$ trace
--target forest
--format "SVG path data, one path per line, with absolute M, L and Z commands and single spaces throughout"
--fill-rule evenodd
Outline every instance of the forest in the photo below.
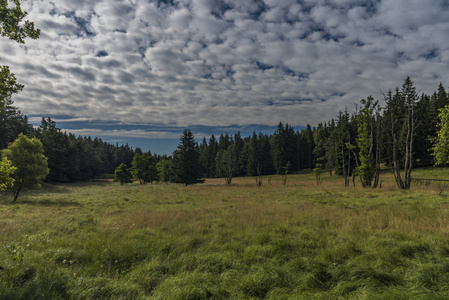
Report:
M 23 149 L 18 146 L 21 135 L 35 139 L 29 142 L 28 150 L 34 147 L 44 155 L 41 159 L 41 177 L 49 182 L 73 182 L 93 179 L 105 174 L 115 174 L 115 179 L 123 184 L 135 179 L 143 183 L 158 181 L 190 184 L 202 182 L 204 178 L 224 177 L 228 185 L 233 177 L 257 176 L 256 185 L 262 185 L 261 175 L 282 174 L 284 182 L 288 173 L 309 169 L 314 171 L 319 184 L 322 171 L 344 176 L 345 187 L 359 178 L 363 187 L 377 187 L 382 184 L 379 177 L 382 166 L 390 167 L 399 189 L 409 189 L 412 178 L 411 172 L 414 167 L 448 163 L 445 131 L 447 124 L 438 124 L 439 113 L 443 123 L 445 114 L 444 109 L 449 102 L 448 94 L 441 82 L 433 95 L 419 94 L 411 78 L 407 77 L 401 87 L 389 90 L 380 101 L 369 96 L 351 109 L 346 107 L 333 119 L 313 127 L 309 124 L 299 131 L 281 121 L 273 135 L 253 132 L 252 136 L 244 137 L 238 132 L 233 135 L 221 134 L 217 139 L 214 135 L 198 144 L 189 129 L 184 130 L 178 147 L 171 156 L 161 156 L 125 145 L 113 145 L 98 138 L 75 136 L 58 128 L 52 119 L 43 117 L 40 126 L 34 127 L 29 124 L 28 118 L 14 104 L 12 96 L 24 88 L 7 66 L 0 66 L 0 148 L 3 158 L 0 164 L 0 190 L 11 188 L 14 180 L 23 178 L 10 179 L 13 172 L 26 159 L 19 155 L 15 162 L 7 159 L 14 154 L 13 147 L 18 154 L 24 149 L 27 139 L 21 138 Z M 37 39 L 40 35 L 40 29 L 35 28 L 33 22 L 27 21 L 21 23 L 28 13 L 22 10 L 19 1 L 15 1 L 15 7 L 9 7 L 5 1 L 0 4 L 0 35 L 23 45 L 25 38 Z M 29 176 L 32 183 L 36 179 Z M 29 165 L 21 169 L 30 169 Z
M 4 149 L 22 133 L 30 137 L 36 137 L 43 143 L 44 155 L 48 158 L 49 173 L 45 180 L 49 182 L 73 182 L 94 179 L 104 174 L 112 174 L 122 163 L 130 171 L 128 181 L 134 179 L 146 183 L 155 181 L 188 183 L 196 183 L 201 178 L 225 178 L 227 184 L 231 183 L 233 177 L 256 176 L 297 172 L 310 169 L 318 176 L 322 172 L 344 176 L 346 186 L 359 178 L 362 186 L 377 187 L 380 183 L 379 177 L 381 165 L 392 169 L 399 189 L 410 187 L 411 171 L 413 167 L 434 165 L 435 161 L 431 150 L 438 131 L 438 113 L 449 101 L 448 94 L 441 82 L 434 93 L 418 95 L 411 79 L 407 77 L 401 86 L 387 92 L 382 100 L 376 100 L 371 96 L 361 100 L 350 114 L 347 107 L 333 119 L 315 126 L 308 125 L 299 131 L 287 124 L 280 123 L 273 134 L 254 133 L 250 136 L 244 137 L 238 132 L 232 135 L 225 133 L 217 137 L 213 136 L 198 143 L 188 128 L 183 133 L 178 147 L 171 156 L 162 156 L 126 145 L 110 144 L 96 137 L 80 137 L 61 130 L 51 118 L 43 118 L 39 127 L 30 126 L 27 116 L 21 113 L 9 97 L 0 113 L 0 149 Z

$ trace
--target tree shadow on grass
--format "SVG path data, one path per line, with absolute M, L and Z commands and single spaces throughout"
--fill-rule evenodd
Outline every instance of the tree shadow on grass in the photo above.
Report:
M 0 196 L 0 205 L 15 205 L 19 206 L 21 205 L 44 206 L 48 206 L 46 207 L 55 206 L 65 207 L 76 206 L 81 206 L 81 203 L 77 202 L 78 201 L 66 200 L 61 200 L 39 199 L 31 199 L 24 195 L 22 199 L 19 196 L 19 198 L 15 203 L 13 200 L 13 196 L 11 195 L 10 197 L 2 196 Z
M 70 193 L 69 189 L 66 187 L 58 185 L 43 184 L 41 189 L 38 189 L 29 191 L 25 191 L 20 194 L 16 202 L 13 201 L 13 192 L 0 192 L 0 205 L 20 205 L 47 206 L 59 206 L 63 207 L 74 206 L 78 206 L 82 205 L 79 202 L 67 199 L 49 199 L 45 195 L 69 195 Z
M 66 200 L 68 201 L 60 200 L 53 200 L 45 199 L 39 200 L 23 199 L 21 202 L 20 198 L 16 203 L 12 202 L 8 203 L 13 205 L 16 204 L 21 205 L 19 204 L 24 204 L 36 206 L 58 206 L 62 207 L 77 206 L 81 206 L 81 203 L 80 203 L 76 201 Z

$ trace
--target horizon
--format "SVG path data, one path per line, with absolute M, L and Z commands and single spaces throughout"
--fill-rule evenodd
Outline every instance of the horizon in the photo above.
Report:
M 401 85 L 407 76 L 411 77 L 417 90 L 430 95 L 441 83 L 447 88 L 447 70 L 449 66 L 449 18 L 449 3 L 445 1 L 368 0 L 322 1 L 260 1 L 200 0 L 158 1 L 128 0 L 64 1 L 50 2 L 38 0 L 28 0 L 21 5 L 42 34 L 38 40 L 26 39 L 25 44 L 13 43 L 5 37 L 0 37 L 1 63 L 7 65 L 25 87 L 13 100 L 23 113 L 29 116 L 32 124 L 39 124 L 41 117 L 51 117 L 61 129 L 83 136 L 97 136 L 107 141 L 125 143 L 154 152 L 170 153 L 184 128 L 190 128 L 197 139 L 215 134 L 241 132 L 243 136 L 254 131 L 271 131 L 280 122 L 287 123 L 296 129 L 329 121 L 346 108 L 351 114 L 359 100 L 370 96 L 381 100 L 382 93 Z

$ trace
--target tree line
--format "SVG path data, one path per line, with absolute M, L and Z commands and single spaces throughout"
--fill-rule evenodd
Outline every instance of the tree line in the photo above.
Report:
M 11 98 L 7 99 L 0 114 L 0 149 L 4 149 L 21 134 L 38 139 L 42 142 L 44 154 L 48 160 L 49 175 L 45 179 L 50 182 L 71 182 L 96 178 L 103 174 L 123 173 L 127 176 L 117 175 L 117 180 L 123 183 L 136 179 L 144 184 L 157 181 L 189 184 L 201 182 L 200 178 L 224 178 L 229 185 L 234 177 L 255 176 L 260 186 L 262 175 L 283 174 L 309 169 L 316 173 L 327 172 L 343 176 L 345 185 L 355 184 L 356 178 L 365 187 L 377 187 L 380 183 L 379 177 L 381 164 L 390 167 L 399 188 L 406 189 L 410 187 L 413 166 L 427 166 L 436 163 L 431 150 L 438 135 L 438 112 L 449 103 L 448 93 L 441 83 L 432 95 L 419 94 L 408 76 L 402 86 L 388 92 L 384 95 L 383 106 L 371 96 L 360 100 L 351 114 L 346 110 L 339 112 L 337 118 L 313 127 L 309 125 L 298 131 L 288 124 L 279 123 L 274 134 L 255 133 L 243 138 L 239 132 L 233 135 L 221 134 L 217 139 L 213 134 L 209 139 L 205 138 L 198 144 L 188 128 L 182 134 L 178 148 L 169 156 L 161 156 L 125 145 L 114 145 L 97 138 L 76 136 L 70 133 L 62 132 L 50 118 L 43 118 L 39 127 L 33 128 L 28 122 L 28 118 L 15 107 Z
M 439 131 L 438 114 L 449 102 L 448 93 L 440 82 L 437 91 L 430 95 L 418 94 L 411 78 L 407 77 L 401 87 L 389 91 L 383 95 L 383 106 L 371 96 L 360 100 L 351 114 L 346 110 L 339 112 L 337 118 L 313 127 L 308 124 L 304 130 L 296 131 L 287 124 L 279 123 L 276 131 L 271 135 L 253 132 L 252 136 L 242 138 L 239 133 L 232 136 L 223 133 L 218 139 L 212 135 L 209 141 L 203 140 L 198 149 L 202 176 L 207 178 L 218 177 L 226 177 L 229 184 L 231 176 L 256 176 L 300 171 L 306 169 L 312 169 L 318 174 L 324 171 L 343 176 L 347 185 L 359 178 L 363 187 L 376 187 L 380 184 L 379 177 L 381 164 L 390 167 L 399 188 L 406 189 L 410 187 L 412 169 L 416 166 L 428 166 L 436 163 L 431 150 Z
M 127 145 L 111 145 L 98 138 L 78 137 L 70 133 L 62 132 L 50 118 L 43 118 L 40 127 L 34 128 L 30 125 L 26 116 L 13 106 L 12 96 L 24 88 L 7 66 L 0 66 L 0 149 L 3 157 L 0 163 L 0 190 L 16 188 L 17 195 L 23 187 L 35 185 L 31 177 L 28 184 L 18 175 L 25 169 L 33 170 L 33 163 L 38 163 L 35 179 L 53 181 L 75 181 L 96 178 L 102 174 L 114 172 L 116 180 L 122 183 L 137 179 L 142 183 L 159 181 L 189 184 L 201 182 L 201 178 L 224 177 L 228 185 L 234 176 L 256 176 L 258 185 L 262 184 L 261 175 L 282 174 L 284 179 L 289 172 L 313 169 L 319 183 L 319 174 L 324 171 L 334 174 L 343 175 L 346 187 L 359 178 L 363 187 L 377 187 L 380 183 L 379 177 L 381 163 L 391 168 L 398 188 L 406 189 L 410 187 L 412 170 L 416 165 L 449 164 L 448 146 L 449 134 L 449 100 L 447 92 L 441 83 L 432 95 L 419 94 L 408 76 L 401 86 L 384 94 L 384 107 L 371 96 L 360 100 L 353 113 L 349 114 L 347 108 L 339 113 L 336 119 L 297 131 L 287 124 L 280 123 L 272 135 L 254 132 L 252 136 L 242 137 L 239 132 L 233 135 L 223 134 L 218 138 L 212 135 L 208 141 L 204 138 L 200 144 L 196 143 L 190 130 L 186 129 L 182 134 L 180 144 L 171 157 L 153 155 L 149 152 L 144 153 L 139 149 L 134 150 Z M 28 14 L 20 9 L 20 1 L 14 1 L 14 5 L 9 5 L 7 0 L 0 3 L 0 35 L 22 44 L 27 37 L 34 39 L 39 38 L 40 30 L 34 28 L 34 23 L 22 19 Z
M 127 144 L 123 145 L 111 144 L 106 142 L 99 138 L 94 138 L 82 136 L 76 136 L 72 133 L 62 132 L 51 118 L 42 118 L 41 124 L 36 128 L 29 124 L 27 117 L 20 112 L 14 105 L 10 98 L 6 105 L 0 113 L 0 149 L 4 149 L 18 137 L 21 133 L 31 138 L 35 137 L 42 142 L 45 156 L 48 158 L 48 164 L 50 172 L 46 180 L 54 182 L 70 182 L 93 179 L 103 174 L 112 174 L 117 166 L 122 163 L 131 164 L 136 151 Z
M 156 180 L 187 183 L 195 183 L 200 178 L 224 178 L 227 184 L 231 183 L 233 177 L 248 176 L 255 176 L 257 185 L 262 184 L 261 175 L 281 174 L 285 176 L 290 172 L 298 172 L 306 169 L 313 170 L 319 184 L 321 172 L 342 176 L 346 186 L 360 182 L 363 187 L 377 187 L 381 185 L 380 175 L 381 165 L 389 168 L 393 174 L 398 187 L 402 189 L 410 188 L 413 167 L 449 163 L 446 140 L 442 133 L 444 128 L 449 133 L 447 121 L 449 111 L 444 114 L 445 108 L 449 103 L 448 94 L 441 82 L 434 94 L 428 95 L 417 91 L 411 78 L 407 77 L 401 87 L 386 92 L 381 101 L 375 100 L 371 95 L 356 104 L 353 112 L 349 114 L 348 109 L 340 111 L 336 118 L 313 127 L 309 125 L 298 131 L 287 124 L 280 123 L 273 134 L 254 133 L 250 136 L 244 137 L 238 132 L 233 135 L 221 134 L 217 139 L 213 134 L 209 139 L 203 138 L 202 142 L 196 143 L 191 132 L 186 129 L 181 138 L 181 142 L 172 157 L 166 157 L 162 160 L 153 159 L 151 170 L 154 174 L 151 180 L 142 179 L 143 171 L 138 169 L 145 164 L 139 163 L 143 158 L 139 155 L 133 161 L 129 176 L 138 179 L 143 183 Z M 182 173 L 178 170 L 185 160 L 190 161 L 189 172 Z M 187 157 L 184 153 L 190 153 Z M 448 156 L 446 160 L 442 158 Z M 148 171 L 148 167 L 143 168 Z

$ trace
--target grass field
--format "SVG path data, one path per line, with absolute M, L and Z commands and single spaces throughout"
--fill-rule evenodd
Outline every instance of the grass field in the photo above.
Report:
M 190 186 L 159 184 L 147 185 L 100 182 L 46 186 L 40 191 L 25 193 L 13 204 L 11 195 L 0 195 L 0 299 L 300 299 L 449 299 L 449 187 L 432 184 L 413 185 L 410 191 L 399 191 L 393 184 L 391 174 L 382 175 L 382 189 L 364 189 L 359 186 L 345 188 L 341 177 L 324 175 L 322 184 L 317 187 L 314 175 L 291 175 L 284 187 L 280 177 L 273 176 L 270 185 L 265 177 L 261 187 L 257 187 L 254 178 L 235 178 L 232 185 L 226 186 L 223 179 L 206 180 L 205 184 Z M 414 171 L 414 177 L 449 179 L 449 169 L 424 169 Z

